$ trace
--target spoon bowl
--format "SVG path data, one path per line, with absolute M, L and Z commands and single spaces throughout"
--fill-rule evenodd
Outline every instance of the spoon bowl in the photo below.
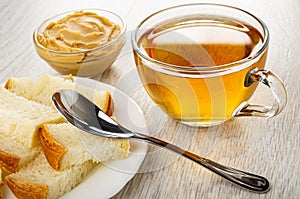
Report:
M 227 167 L 218 163 L 198 155 L 194 153 L 154 137 L 148 136 L 137 132 L 133 132 L 120 125 L 107 115 L 91 101 L 79 93 L 73 90 L 60 90 L 55 92 L 52 98 L 54 104 L 57 109 L 66 119 L 70 123 L 76 127 L 88 133 L 99 136 L 111 138 L 132 139 L 140 140 L 168 149 L 193 161 L 235 184 L 252 191 L 259 193 L 264 193 L 268 191 L 270 187 L 267 179 L 261 176 L 242 171 L 229 167 Z

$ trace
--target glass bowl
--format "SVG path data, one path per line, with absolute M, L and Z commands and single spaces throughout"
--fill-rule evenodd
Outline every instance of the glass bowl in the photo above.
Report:
M 101 75 L 116 59 L 125 43 L 125 37 L 126 25 L 123 19 L 118 15 L 110 11 L 99 9 L 85 9 L 81 10 L 75 10 L 62 13 L 50 18 L 45 20 L 40 26 L 36 28 L 33 34 L 33 39 L 35 48 L 39 56 L 53 68 L 61 74 L 65 75 L 70 74 L 83 77 L 96 77 Z M 38 38 L 44 31 L 47 26 L 51 23 L 56 22 L 61 19 L 71 14 L 73 14 L 76 12 L 92 12 L 98 15 L 106 18 L 120 26 L 120 33 L 116 37 L 109 40 L 105 43 L 90 49 L 82 49 L 76 52 L 65 52 L 57 50 L 50 49 L 41 44 Z

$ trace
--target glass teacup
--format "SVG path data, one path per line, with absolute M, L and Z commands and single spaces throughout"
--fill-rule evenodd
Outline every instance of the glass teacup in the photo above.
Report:
M 264 70 L 269 42 L 269 32 L 266 24 L 253 15 L 241 9 L 223 5 L 213 4 L 187 4 L 164 9 L 149 16 L 139 24 L 132 36 L 132 43 L 136 65 L 142 82 L 151 99 L 169 116 L 191 126 L 197 126 L 204 127 L 217 125 L 233 117 L 242 116 L 250 116 L 271 117 L 279 114 L 286 104 L 286 91 L 280 79 L 270 71 Z M 251 105 L 248 102 L 257 87 L 259 81 L 270 88 L 275 99 L 275 103 L 271 106 Z

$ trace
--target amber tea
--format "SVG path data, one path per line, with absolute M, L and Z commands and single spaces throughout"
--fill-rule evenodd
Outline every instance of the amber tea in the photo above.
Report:
M 272 72 L 264 70 L 267 53 L 269 37 L 268 29 L 262 21 L 247 12 L 237 8 L 223 5 L 199 3 L 177 6 L 156 12 L 141 22 L 133 34 L 132 42 L 136 64 L 140 78 L 146 90 L 153 101 L 172 118 L 179 120 L 183 123 L 194 126 L 210 126 L 219 124 L 233 117 L 240 116 L 250 116 L 271 117 L 279 113 L 286 104 L 286 93 L 281 81 Z M 248 101 L 256 89 L 258 81 L 265 84 L 272 90 L 276 104 L 271 106 L 251 105 Z
M 192 77 L 188 75 L 175 76 L 170 74 L 158 72 L 137 56 L 135 56 L 140 76 L 148 93 L 155 103 L 161 107 L 167 114 L 176 119 L 206 123 L 212 123 L 231 118 L 236 108 L 243 102 L 248 100 L 254 91 L 254 87 L 245 88 L 244 83 L 249 67 L 231 74 L 222 76 L 211 74 L 209 78 L 205 77 L 201 77 L 201 71 L 207 66 L 208 74 L 211 67 L 215 70 L 226 70 L 226 64 L 231 64 L 249 58 L 256 48 L 261 48 L 263 38 L 258 30 L 246 24 L 240 22 L 219 18 L 202 18 L 192 17 L 190 18 L 178 19 L 170 23 L 162 24 L 144 33 L 140 38 L 138 44 L 152 59 L 177 67 L 183 68 L 187 71 L 191 70 L 199 73 L 198 77 Z M 265 60 L 263 58 L 261 61 L 249 68 L 263 68 Z M 197 68 L 202 68 L 198 72 Z

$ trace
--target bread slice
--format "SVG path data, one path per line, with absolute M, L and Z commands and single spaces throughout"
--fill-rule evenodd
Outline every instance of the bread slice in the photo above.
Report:
M 52 108 L 26 99 L 11 92 L 4 88 L 0 87 L 0 134 L 10 137 L 28 147 L 38 146 L 38 138 L 37 133 L 39 128 L 45 123 L 58 123 L 64 121 L 60 114 Z M 0 149 L 1 150 L 2 145 Z
M 6 183 L 10 189 L 17 198 L 24 199 L 54 199 L 58 198 L 66 193 L 70 191 L 81 182 L 84 178 L 97 164 L 92 161 L 87 161 L 82 164 L 71 167 L 62 171 L 55 171 L 47 162 L 43 153 L 40 153 L 35 159 L 24 167 L 17 173 L 6 176 L 5 179 Z
M 27 147 L 11 138 L 11 137 L 0 134 L 0 168 L 10 173 L 14 173 L 18 171 L 19 169 L 23 167 L 29 162 L 35 158 L 38 153 L 42 150 L 40 146 L 32 147 Z
M 2 192 L 4 184 L 2 180 L 2 171 L 0 167 L 0 199 L 3 199 L 3 193 Z
M 113 111 L 113 102 L 111 99 L 111 94 L 107 91 L 95 91 L 79 85 L 79 84 L 75 83 L 72 76 L 61 77 L 53 76 L 46 74 L 41 77 L 36 79 L 30 78 L 9 78 L 4 87 L 13 92 L 28 99 L 45 105 L 54 107 L 51 98 L 55 91 L 62 89 L 74 89 L 78 91 L 87 97 L 91 100 L 103 111 L 107 114 L 111 115 Z
M 29 100 L 35 101 L 48 106 L 52 106 L 51 95 L 53 93 L 57 90 L 59 89 L 66 88 L 71 89 L 73 86 L 73 77 L 71 76 L 61 77 L 51 76 L 47 74 L 37 79 L 28 77 L 18 78 L 9 78 L 5 84 L 5 88 L 6 88 L 12 92 L 16 93 L 16 94 L 24 97 Z
M 104 162 L 112 160 L 124 159 L 128 156 L 129 148 L 129 141 L 124 139 L 115 139 L 107 138 L 91 135 L 78 129 L 70 124 L 66 123 L 60 124 L 46 124 L 40 129 L 39 134 L 41 145 L 43 149 L 45 155 L 50 165 L 56 170 L 63 170 L 70 167 L 74 165 L 81 164 L 86 161 L 89 160 Z M 97 152 L 97 158 L 94 157 L 87 151 L 85 143 L 82 143 L 81 136 L 90 136 L 87 139 L 94 142 L 94 144 L 101 148 L 95 152 Z

